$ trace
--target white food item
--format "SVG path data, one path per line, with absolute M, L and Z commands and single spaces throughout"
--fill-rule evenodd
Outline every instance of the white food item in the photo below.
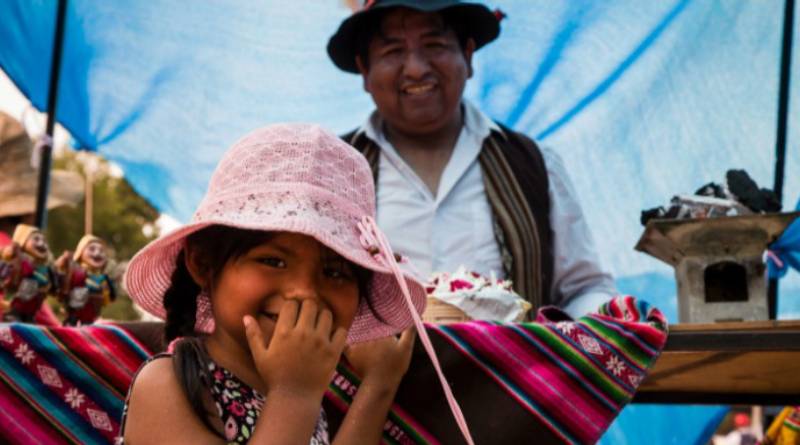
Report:
M 477 320 L 494 320 L 504 322 L 519 322 L 524 320 L 527 313 L 531 308 L 530 304 L 513 291 L 510 280 L 497 280 L 493 272 L 489 278 L 467 270 L 464 266 L 460 266 L 454 274 L 438 273 L 432 275 L 429 281 L 428 288 L 429 296 L 435 298 L 459 308 L 471 318 Z

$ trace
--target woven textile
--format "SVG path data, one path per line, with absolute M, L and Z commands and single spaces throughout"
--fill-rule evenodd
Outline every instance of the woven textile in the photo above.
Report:
M 612 300 L 597 314 L 570 321 L 559 309 L 541 309 L 536 323 L 504 324 L 480 321 L 427 328 L 446 375 L 462 407 L 476 443 L 504 444 L 535 443 L 594 443 L 631 398 L 666 342 L 666 324 L 660 312 L 643 302 L 628 297 Z M 117 431 L 127 389 L 139 365 L 149 356 L 146 348 L 128 332 L 112 325 L 97 325 L 78 328 L 46 327 L 18 324 L 4 324 L 0 326 L 0 443 L 20 444 L 111 443 Z M 409 372 L 402 382 L 384 430 L 384 444 L 440 444 L 463 443 L 426 352 L 417 343 Z M 345 363 L 340 364 L 324 400 L 332 438 L 358 388 L 358 378 Z
M 128 387 L 137 369 L 149 354 L 141 344 L 120 328 L 108 325 L 87 326 L 80 328 L 46 327 L 17 323 L 0 325 L 0 444 L 101 444 L 112 443 L 119 430 L 119 421 Z
M 507 444 L 530 443 L 533 437 L 537 444 L 580 444 L 596 442 L 633 395 L 666 343 L 667 333 L 666 320 L 659 310 L 631 297 L 619 297 L 604 305 L 598 313 L 573 321 L 561 311 L 553 307 L 540 309 L 536 323 L 506 324 L 481 321 L 427 327 L 443 369 L 462 408 L 476 443 Z M 434 372 L 421 349 L 417 347 L 412 358 L 411 369 L 403 381 L 384 433 L 385 443 L 463 443 L 454 422 L 450 417 L 442 392 L 435 384 Z M 357 389 L 358 380 L 347 367 L 341 366 L 326 397 L 332 433 Z

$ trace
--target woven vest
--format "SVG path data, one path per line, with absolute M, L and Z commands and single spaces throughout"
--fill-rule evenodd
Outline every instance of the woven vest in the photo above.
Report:
M 506 274 L 512 281 L 514 290 L 538 308 L 551 303 L 551 290 L 553 275 L 553 238 L 550 222 L 549 182 L 543 157 L 535 142 L 526 136 L 499 124 L 501 131 L 493 130 L 484 141 L 479 157 L 486 192 L 493 212 L 494 234 L 498 244 Z M 344 140 L 353 146 L 365 156 L 371 167 L 376 186 L 378 182 L 380 148 L 362 132 L 354 131 L 342 136 Z

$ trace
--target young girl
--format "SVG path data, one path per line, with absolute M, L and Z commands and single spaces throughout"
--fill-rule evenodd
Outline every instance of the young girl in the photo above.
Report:
M 143 309 L 166 320 L 166 340 L 171 343 L 170 353 L 155 357 L 142 367 L 131 388 L 120 434 L 125 444 L 186 443 L 329 444 L 325 413 L 321 409 L 322 398 L 342 351 L 363 380 L 333 443 L 378 443 L 391 402 L 410 361 L 414 332 L 409 328 L 419 317 L 408 308 L 421 312 L 426 298 L 422 285 L 410 277 L 403 277 L 383 236 L 374 225 L 375 200 L 371 171 L 362 156 L 338 138 L 314 125 L 284 124 L 258 129 L 235 144 L 225 155 L 212 176 L 210 186 L 191 223 L 149 244 L 132 259 L 125 280 L 130 295 Z

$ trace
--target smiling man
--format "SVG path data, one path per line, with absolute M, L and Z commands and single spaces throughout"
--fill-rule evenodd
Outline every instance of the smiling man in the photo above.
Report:
M 466 82 L 472 75 L 472 59 L 474 52 L 499 36 L 499 15 L 482 5 L 451 0 L 371 0 L 343 22 L 328 43 L 328 54 L 339 69 L 360 75 L 377 108 L 363 125 L 343 137 L 365 155 L 373 168 L 377 192 L 378 222 L 385 230 L 395 250 L 408 256 L 423 276 L 439 271 L 453 272 L 461 265 L 486 275 L 492 272 L 512 280 L 515 290 L 537 307 L 557 303 L 575 317 L 594 310 L 616 292 L 611 277 L 599 264 L 594 244 L 560 157 L 553 152 L 539 148 L 532 140 L 493 121 L 462 97 Z

